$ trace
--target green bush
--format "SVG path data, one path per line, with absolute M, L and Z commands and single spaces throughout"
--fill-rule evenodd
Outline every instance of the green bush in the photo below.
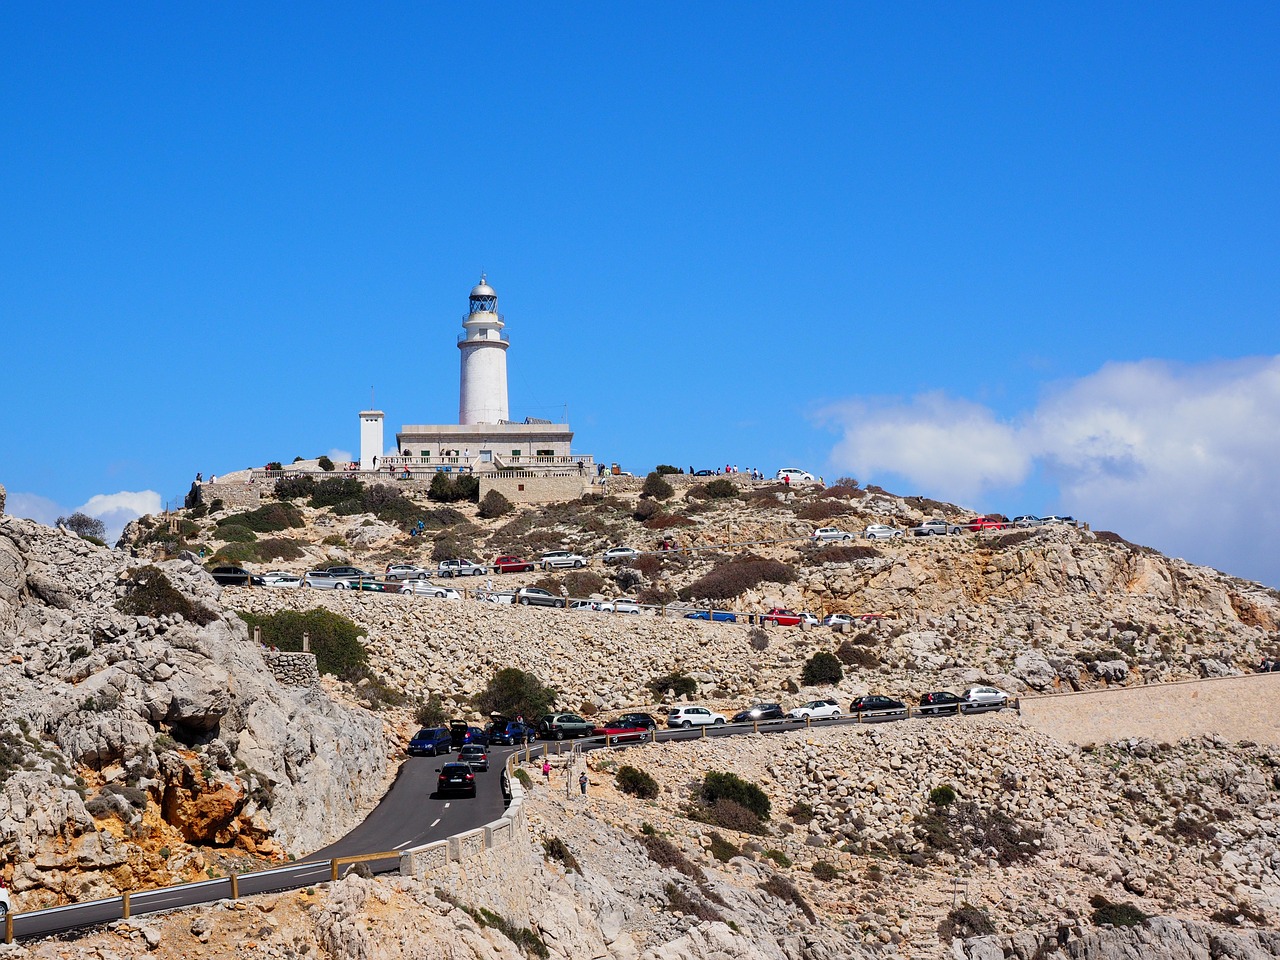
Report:
M 812 655 L 805 664 L 802 672 L 801 683 L 807 686 L 834 684 L 839 683 L 843 677 L 843 671 L 840 660 L 832 653 L 821 651 Z
M 662 513 L 662 508 L 660 504 L 654 500 L 650 499 L 641 499 L 633 513 L 633 519 L 643 523 Z
M 494 519 L 507 514 L 514 508 L 511 503 L 499 490 L 490 490 L 480 502 L 477 514 L 481 519 Z
M 1090 904 L 1093 908 L 1092 917 L 1094 925 L 1108 924 L 1119 927 L 1129 927 L 1141 925 L 1150 916 L 1132 903 L 1113 903 L 1101 894 L 1096 894 L 1090 898 Z
M 261 615 L 242 612 L 238 614 L 251 630 L 256 626 L 262 627 L 262 643 L 287 651 L 301 651 L 303 633 L 310 634 L 310 650 L 316 655 L 318 670 L 348 681 L 361 679 L 367 666 L 367 651 L 361 640 L 364 631 L 349 619 L 327 610 L 317 608 L 303 612 L 283 610 L 271 615 Z
M 482 714 L 497 713 L 507 717 L 523 716 L 531 724 L 552 710 L 558 693 L 552 688 L 543 684 L 537 676 L 532 673 L 513 667 L 498 669 L 484 690 L 475 698 L 475 706 Z
M 713 831 L 709 833 L 709 851 L 715 859 L 721 862 L 726 862 L 736 856 L 741 855 L 741 850 L 734 844 L 717 832 Z
M 705 775 L 700 791 L 700 799 L 707 804 L 712 804 L 722 798 L 736 802 L 749 810 L 762 820 L 769 820 L 771 804 L 767 795 L 759 786 L 743 779 L 732 773 L 711 771 Z
M 663 478 L 657 471 L 648 474 L 641 491 L 641 497 L 665 501 L 674 495 L 674 490 L 670 483 Z
M 265 469 L 269 471 L 279 471 L 283 469 L 283 464 L 279 461 L 273 461 L 266 464 Z
M 617 771 L 615 775 L 617 787 L 620 791 L 643 799 L 655 799 L 659 794 L 659 786 L 657 782 L 650 774 L 633 766 L 623 765 Z
M 214 611 L 193 602 L 174 587 L 162 570 L 152 565 L 131 570 L 125 585 L 126 594 L 116 604 L 117 609 L 128 615 L 158 617 L 164 615 L 180 614 L 184 619 L 202 625 L 209 624 L 219 618 Z
M 442 700 L 437 693 L 431 693 L 427 700 L 421 702 L 415 711 L 415 722 L 421 726 L 428 727 L 441 725 L 447 717 Z
M 544 851 L 548 859 L 556 860 L 562 864 L 567 871 L 581 873 L 581 867 L 574 856 L 562 839 L 553 836 L 543 839 L 543 845 Z
M 789 869 L 792 865 L 792 861 L 786 853 L 780 850 L 771 849 L 764 851 L 763 856 L 768 859 L 774 861 L 778 866 Z
M 276 532 L 305 526 L 305 521 L 298 509 L 290 503 L 282 502 L 264 505 L 253 511 L 229 515 L 217 521 L 217 527 L 222 528 L 228 526 L 239 526 L 258 533 Z
M 815 862 L 810 869 L 814 877 L 825 882 L 829 882 L 837 879 L 839 872 L 838 868 L 829 862 L 820 860 Z
M 440 471 L 433 476 L 428 492 L 429 499 L 439 502 L 459 502 L 464 501 L 479 502 L 479 479 L 471 474 L 452 474 Z
M 704 487 L 705 494 L 710 498 L 715 499 L 722 499 L 733 498 L 737 496 L 739 491 L 737 486 L 730 480 L 723 478 L 718 478 L 707 483 Z
M 316 489 L 316 481 L 309 475 L 297 475 L 278 479 L 275 483 L 274 494 L 279 500 L 293 500 L 312 497 Z
M 228 543 L 249 543 L 257 540 L 257 535 L 247 527 L 237 524 L 226 524 L 217 526 L 214 534 L 216 538 Z
M 317 464 L 322 471 L 328 472 L 332 472 L 335 468 L 333 461 L 326 455 L 325 455 L 318 458 Z
M 838 647 L 835 655 L 844 665 L 855 666 L 866 669 L 872 669 L 879 665 L 880 661 L 876 653 L 865 646 L 859 644 L 856 639 L 852 640 L 846 639 Z
M 649 682 L 648 686 L 656 698 L 664 698 L 669 690 L 674 698 L 693 695 L 697 689 L 697 682 L 679 670 L 672 673 L 658 677 Z
M 312 507 L 320 508 L 325 507 L 332 507 L 347 501 L 361 499 L 363 492 L 363 486 L 357 478 L 337 476 L 325 478 L 314 483 L 311 493 L 310 503 Z
M 683 470 L 675 466 L 667 464 L 659 464 L 656 467 L 654 472 L 662 476 L 683 474 Z
M 929 794 L 929 801 L 934 805 L 940 807 L 944 807 L 953 803 L 956 799 L 956 794 L 954 788 L 949 785 L 944 784 L 932 789 Z

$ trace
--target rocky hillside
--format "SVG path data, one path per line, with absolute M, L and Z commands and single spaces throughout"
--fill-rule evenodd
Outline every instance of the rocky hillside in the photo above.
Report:
M 219 868 L 221 858 L 274 858 L 310 852 L 346 831 L 383 793 L 389 748 L 380 719 L 341 705 L 318 686 L 288 687 L 277 681 L 239 618 L 226 612 L 219 588 L 201 568 L 183 560 L 151 564 L 22 519 L 0 516 L 0 796 L 0 859 L 24 908 L 185 879 Z

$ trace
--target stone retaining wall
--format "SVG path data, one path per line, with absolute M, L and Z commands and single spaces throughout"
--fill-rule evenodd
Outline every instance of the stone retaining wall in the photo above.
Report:
M 217 499 L 221 499 L 226 509 L 236 511 L 246 511 L 255 509 L 261 505 L 261 495 L 264 485 L 259 483 L 247 484 L 243 482 L 217 483 L 204 482 L 201 487 L 202 500 L 207 506 Z
M 1054 737 L 1083 745 L 1139 737 L 1166 743 L 1205 734 L 1218 734 L 1230 742 L 1247 741 L 1280 744 L 1280 713 L 1275 706 L 1280 695 L 1280 672 L 1113 688 L 1108 690 L 1021 698 L 1021 713 L 1025 723 Z
M 262 655 L 264 661 L 278 682 L 288 686 L 316 686 L 319 682 L 319 673 L 315 655 L 311 653 L 265 650 Z
M 590 488 L 591 478 L 584 476 L 546 476 L 504 477 L 479 474 L 479 495 L 481 499 L 491 490 L 496 490 L 513 503 L 550 503 L 577 500 Z

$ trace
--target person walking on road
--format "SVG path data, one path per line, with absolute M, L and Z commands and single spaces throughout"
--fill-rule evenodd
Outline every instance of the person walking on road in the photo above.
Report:
M 580 789 L 581 795 L 586 796 L 589 780 L 586 772 L 585 771 L 580 774 L 578 781 Z

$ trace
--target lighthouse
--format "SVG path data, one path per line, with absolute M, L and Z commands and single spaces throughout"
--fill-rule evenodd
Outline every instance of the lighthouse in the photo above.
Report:
M 494 424 L 508 420 L 506 356 L 510 341 L 503 332 L 504 320 L 497 310 L 497 295 L 482 273 L 481 282 L 472 289 L 469 298 L 469 312 L 463 323 L 464 333 L 458 336 L 457 345 L 461 353 L 459 424 Z

